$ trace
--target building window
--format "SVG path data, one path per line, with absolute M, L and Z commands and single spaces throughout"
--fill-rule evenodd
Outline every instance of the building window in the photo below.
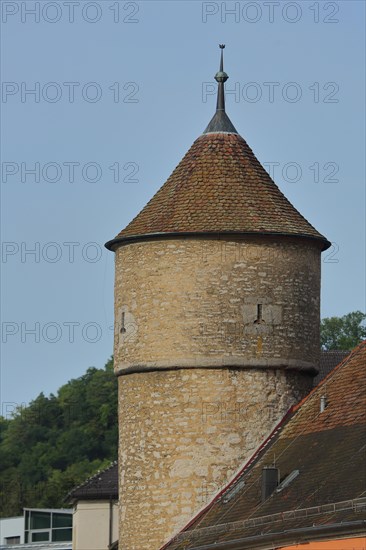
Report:
M 49 541 L 50 539 L 50 532 L 48 531 L 40 531 L 38 532 L 32 532 L 31 535 L 31 542 L 36 542 Z
M 30 530 L 39 529 L 43 529 L 50 528 L 51 526 L 51 514 L 48 512 L 38 512 L 40 511 L 34 512 L 32 510 L 30 517 Z
M 69 529 L 56 529 L 52 530 L 52 542 L 64 542 L 71 541 L 72 539 L 72 530 L 71 528 Z
M 52 515 L 52 528 L 59 528 L 72 527 L 72 515 L 70 514 L 54 513 Z
M 42 542 L 67 542 L 72 540 L 72 514 L 68 513 L 34 510 L 27 510 L 25 513 L 25 543 Z

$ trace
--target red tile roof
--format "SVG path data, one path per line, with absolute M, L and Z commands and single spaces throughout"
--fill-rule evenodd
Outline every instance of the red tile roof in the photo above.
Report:
M 201 135 L 193 144 L 166 182 L 142 210 L 115 239 L 123 239 L 152 234 L 167 235 L 177 233 L 212 233 L 277 234 L 293 236 L 302 236 L 318 240 L 324 250 L 329 246 L 328 242 L 291 204 L 282 193 L 262 166 L 244 139 L 236 133 L 215 132 Z M 113 248 L 114 240 L 107 247 Z
M 187 527 L 164 548 L 171 550 L 186 549 L 215 548 L 269 548 L 264 543 L 270 539 L 274 547 L 286 546 L 279 541 L 300 541 L 302 535 L 308 540 L 322 540 L 316 538 L 324 530 L 334 535 L 341 530 L 350 535 L 366 531 L 366 470 L 365 466 L 366 436 L 366 340 L 342 361 L 280 424 L 273 434 L 235 478 Z M 261 481 L 263 468 L 273 465 L 274 459 L 282 481 L 292 473 L 299 471 L 292 481 L 280 491 L 275 491 L 263 502 L 261 496 Z M 326 409 L 321 411 L 320 405 L 322 396 L 326 398 Z M 234 540 L 242 539 L 241 546 L 235 546 Z M 287 538 L 292 532 L 293 538 Z

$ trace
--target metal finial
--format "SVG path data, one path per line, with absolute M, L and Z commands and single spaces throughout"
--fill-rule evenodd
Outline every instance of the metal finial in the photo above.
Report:
M 220 68 L 214 77 L 218 84 L 217 101 L 215 114 L 203 133 L 223 132 L 228 133 L 233 133 L 237 134 L 237 132 L 230 120 L 225 111 L 225 97 L 224 84 L 229 78 L 223 69 L 223 51 L 225 47 L 225 44 L 218 44 L 221 51 L 220 64 Z
M 221 49 L 221 53 L 220 66 L 220 72 L 223 72 L 223 49 L 225 48 L 225 44 L 219 44 L 219 48 Z
M 219 72 L 217 72 L 215 76 L 215 80 L 220 83 L 221 82 L 225 82 L 227 81 L 229 77 L 228 77 L 227 73 L 224 72 L 223 67 L 223 50 L 225 47 L 225 45 L 224 44 L 220 44 L 219 46 L 221 50 L 220 67 Z
M 215 74 L 215 79 L 218 83 L 218 88 L 217 105 L 216 110 L 225 111 L 224 83 L 229 79 L 228 75 L 224 72 L 223 67 L 223 50 L 225 47 L 224 43 L 219 45 L 221 51 L 220 66 L 220 70 Z

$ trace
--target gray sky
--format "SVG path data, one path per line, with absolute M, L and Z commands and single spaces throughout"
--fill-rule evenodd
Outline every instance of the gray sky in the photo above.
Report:
M 14 406 L 35 398 L 42 391 L 55 393 L 60 385 L 84 373 L 89 366 L 102 367 L 113 351 L 113 254 L 103 248 L 140 210 L 163 183 L 210 120 L 215 108 L 214 79 L 219 60 L 218 43 L 226 43 L 225 68 L 230 77 L 227 83 L 227 111 L 234 124 L 294 206 L 335 245 L 322 256 L 322 316 L 342 315 L 365 307 L 364 284 L 365 231 L 364 226 L 364 43 L 365 5 L 363 1 L 313 2 L 246 2 L 154 1 L 130 2 L 106 0 L 41 2 L 2 1 L 2 160 L 2 364 L 1 371 L 3 414 L 7 416 Z

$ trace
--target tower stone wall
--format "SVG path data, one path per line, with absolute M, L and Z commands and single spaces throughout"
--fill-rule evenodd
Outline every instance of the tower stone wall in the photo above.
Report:
M 331 245 L 288 201 L 262 166 L 245 140 L 240 136 L 226 113 L 224 83 L 229 79 L 223 64 L 223 44 L 221 44 L 220 69 L 215 76 L 218 86 L 216 111 L 205 131 L 192 145 L 165 183 L 132 221 L 105 245 L 116 253 L 115 290 L 115 370 L 119 378 L 119 441 L 120 550 L 157 550 L 198 513 L 243 465 L 292 406 L 309 392 L 317 368 L 320 350 L 320 253 Z
M 300 400 L 310 389 L 310 379 L 305 374 L 276 369 L 244 369 L 227 368 L 221 369 L 199 368 L 137 373 L 119 377 L 119 411 L 120 441 L 119 462 L 120 490 L 120 547 L 126 550 L 157 550 L 183 527 L 229 480 L 259 446 L 292 405 Z
M 310 240 L 296 238 L 271 238 L 266 236 L 233 240 L 198 238 L 165 239 L 131 244 L 120 247 L 116 252 L 115 295 L 115 362 L 117 372 L 184 367 L 252 366 L 309 369 L 317 365 L 319 356 L 320 288 L 320 248 Z
M 125 550 L 156 550 L 189 521 L 232 476 L 250 456 L 292 405 L 298 402 L 312 387 L 312 371 L 319 361 L 320 246 L 309 239 L 262 236 L 238 238 L 173 238 L 129 243 L 116 249 L 115 300 L 115 370 L 119 376 L 120 476 L 120 546 Z

